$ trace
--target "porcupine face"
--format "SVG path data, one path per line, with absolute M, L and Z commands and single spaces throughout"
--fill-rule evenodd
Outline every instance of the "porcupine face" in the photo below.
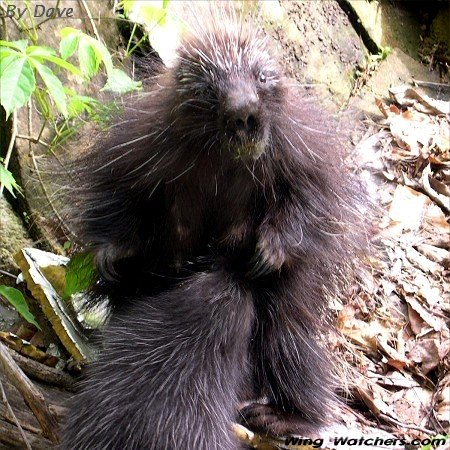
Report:
M 185 43 L 179 53 L 179 62 L 176 68 L 176 82 L 181 97 L 180 116 L 185 117 L 187 113 L 191 120 L 189 124 L 192 132 L 208 141 L 206 147 L 211 149 L 215 146 L 228 151 L 233 158 L 258 158 L 266 149 L 270 141 L 271 130 L 284 100 L 284 93 L 280 70 L 266 47 L 265 38 L 252 31 L 237 26 L 220 31 L 210 32 L 203 30 L 201 36 L 195 36 Z

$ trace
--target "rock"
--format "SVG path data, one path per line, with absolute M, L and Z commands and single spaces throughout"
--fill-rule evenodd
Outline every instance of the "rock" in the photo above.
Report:
M 409 56 L 400 49 L 395 48 L 391 54 L 383 61 L 379 65 L 375 73 L 371 76 L 359 95 L 351 99 L 350 104 L 351 109 L 360 111 L 369 116 L 376 116 L 380 117 L 381 113 L 375 103 L 375 98 L 383 98 L 388 96 L 388 91 L 390 87 L 411 83 L 412 79 L 425 80 L 435 82 L 439 82 L 439 75 L 435 72 L 430 72 L 425 66 Z
M 13 259 L 12 255 L 24 247 L 31 246 L 32 242 L 20 218 L 18 217 L 4 197 L 0 197 L 0 269 L 10 272 L 17 273 L 19 268 Z
M 285 1 L 277 6 L 277 2 L 265 1 L 261 4 L 266 29 L 278 42 L 280 59 L 288 74 L 297 79 L 300 83 L 322 85 L 323 89 L 332 93 L 336 103 L 346 102 L 353 88 L 355 67 L 361 67 L 365 65 L 365 51 L 363 43 L 351 26 L 346 15 L 339 6 L 337 1 L 318 2 L 304 1 Z
M 380 49 L 387 46 L 399 48 L 407 55 L 418 60 L 418 49 L 421 43 L 420 38 L 420 25 L 412 7 L 403 7 L 386 2 L 362 0 L 347 0 L 347 3 L 351 6 L 358 17 L 360 24 L 368 33 L 370 37 Z

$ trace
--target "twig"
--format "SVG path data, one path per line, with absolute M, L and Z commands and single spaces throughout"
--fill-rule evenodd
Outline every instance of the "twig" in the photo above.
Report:
M 17 279 L 17 276 L 13 274 L 8 272 L 1 269 L 0 270 L 0 274 L 11 277 L 15 279 Z
M 7 35 L 7 30 L 5 16 L 1 16 L 1 20 L 0 35 L 0 39 L 4 40 L 8 40 Z M 3 10 L 0 4 L 0 10 L 2 10 L 3 12 Z
M 87 14 L 95 35 L 97 39 L 101 42 L 102 42 L 99 34 L 94 21 L 91 13 L 87 4 L 85 0 L 80 0 L 80 2 L 85 10 Z
M 49 438 L 52 442 L 56 443 L 60 442 L 57 433 L 57 423 L 55 418 L 50 412 L 42 394 L 31 382 L 26 376 L 11 356 L 4 345 L 0 342 L 0 369 L 8 381 L 17 388 L 22 395 L 25 402 L 30 408 L 41 426 L 44 436 Z
M 31 137 L 33 135 L 33 131 L 32 112 L 32 101 L 31 97 L 30 97 L 27 103 L 27 108 L 28 128 L 28 133 Z M 31 149 L 31 145 L 29 145 L 29 149 Z M 40 137 L 39 135 L 38 138 Z
M 12 133 L 11 137 L 6 154 L 6 155 L 3 162 L 5 169 L 7 169 L 12 153 L 14 146 L 15 141 L 17 134 L 17 114 L 16 110 L 14 110 L 12 116 Z M 4 184 L 0 183 L 0 198 L 3 194 Z
M 21 425 L 9 403 L 7 399 L 6 394 L 4 390 L 2 382 L 0 380 L 0 389 L 2 397 L 3 402 L 7 410 L 18 429 L 28 450 L 32 450 L 32 448 L 25 434 Z
M 59 7 L 60 1 L 61 0 L 57 0 L 55 5 L 53 14 L 35 25 L 34 26 L 33 28 L 37 29 L 43 24 L 46 22 L 55 18 L 57 13 L 57 8 Z
M 12 21 L 21 33 L 23 30 L 23 29 L 19 22 L 17 20 L 14 15 L 12 16 L 8 16 L 8 18 L 12 20 Z M 0 1 L 0 11 L 1 9 L 5 17 L 6 16 L 7 10 L 4 6 L 4 2 L 2 1 Z
M 414 83 L 419 86 L 429 87 L 436 88 L 442 88 L 447 90 L 450 89 L 450 87 L 448 84 L 433 82 L 418 80 L 412 78 L 413 83 Z
M 12 126 L 13 130 L 9 144 L 5 158 L 3 163 L 6 169 L 8 168 L 9 161 L 11 157 L 13 148 L 14 148 L 15 139 L 17 134 L 17 114 L 16 110 L 13 111 L 12 120 Z
M 34 138 L 31 136 L 17 134 L 16 138 L 18 139 L 22 139 L 31 141 L 33 143 L 38 143 L 46 147 L 50 147 L 50 144 L 36 138 Z
M 19 23 L 22 22 L 23 24 L 23 31 L 27 32 L 30 36 L 32 41 L 35 45 L 37 42 L 39 37 L 36 29 L 34 25 L 35 23 L 34 17 L 30 7 L 30 3 L 29 2 L 25 2 L 25 7 L 28 13 L 31 22 L 32 22 L 33 26 L 31 27 L 26 27 L 25 21 L 19 19 Z M 32 32 L 34 36 L 31 36 Z
M 44 118 L 40 131 L 36 139 L 39 141 L 42 135 L 47 123 L 47 119 L 45 118 Z
M 6 347 L 7 350 L 22 370 L 28 375 L 35 379 L 70 390 L 74 390 L 75 382 L 74 378 L 62 371 L 38 362 L 30 358 L 27 358 L 10 348 Z
M 34 169 L 36 173 L 45 197 L 51 209 L 65 231 L 65 233 L 75 239 L 75 235 L 71 232 L 72 231 L 65 226 L 64 220 L 59 213 L 54 205 L 46 186 L 42 179 L 41 174 L 38 167 L 35 155 L 33 150 L 30 150 L 30 154 Z
M 410 429 L 422 432 L 429 435 L 433 435 L 433 431 L 431 430 L 414 425 L 405 424 L 390 417 L 382 413 L 381 412 L 378 416 L 378 417 L 391 424 L 398 426 L 402 428 Z
M 15 449 L 18 448 L 25 448 L 23 444 L 22 436 L 18 431 L 17 427 L 6 420 L 0 420 L 0 435 L 2 439 L 2 447 L 5 448 Z M 47 439 L 42 437 L 40 429 L 37 433 L 31 430 L 29 432 L 25 431 L 29 441 L 31 444 L 32 448 L 39 449 L 47 449 L 54 448 L 51 442 Z M 24 423 L 23 427 L 26 431 L 27 429 Z
M 74 236 L 70 229 L 66 227 L 63 219 L 57 210 L 52 201 L 45 184 L 42 179 L 41 175 L 31 143 L 33 141 L 30 141 L 29 148 L 29 154 L 31 158 L 33 165 L 35 171 L 44 194 L 49 206 L 58 220 L 59 220 L 61 226 L 66 235 L 71 236 L 73 239 Z M 33 135 L 32 119 L 32 115 L 31 98 L 27 104 L 28 122 L 28 128 L 29 136 Z

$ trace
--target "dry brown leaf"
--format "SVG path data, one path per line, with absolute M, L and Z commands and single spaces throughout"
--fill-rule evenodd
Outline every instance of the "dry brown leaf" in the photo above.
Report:
M 386 361 L 386 365 L 387 363 L 390 367 L 394 368 L 399 371 L 403 371 L 407 366 L 407 363 L 399 359 L 387 358 Z
M 406 256 L 410 262 L 419 268 L 423 271 L 429 273 L 437 273 L 443 270 L 442 266 L 428 259 L 412 247 L 406 247 Z
M 421 179 L 422 185 L 425 191 L 429 196 L 433 200 L 442 208 L 448 213 L 450 213 L 450 199 L 447 195 L 437 192 L 435 188 L 431 185 L 432 175 L 431 166 L 428 164 L 423 170 Z M 439 181 L 435 180 L 435 184 Z
M 433 308 L 442 306 L 443 295 L 441 291 L 434 280 L 415 268 L 410 268 L 411 270 L 398 282 L 403 288 L 405 293 L 413 294 L 425 301 L 425 306 L 429 306 Z M 433 286 L 431 285 L 433 280 Z
M 435 307 L 439 307 L 443 306 L 445 299 L 443 294 L 438 286 L 432 287 L 430 282 L 429 284 L 424 284 L 418 289 L 417 294 L 420 298 L 424 300 L 427 304 L 433 308 Z
M 424 327 L 428 327 L 426 323 L 416 311 L 409 305 L 408 306 L 408 312 L 409 324 L 411 328 L 411 329 L 415 335 L 422 333 Z
M 354 308 L 348 305 L 346 305 L 338 316 L 338 328 L 342 333 L 344 335 L 356 344 L 362 347 L 367 351 L 374 353 L 378 351 L 378 341 L 381 336 L 386 336 L 385 341 L 390 334 L 390 328 L 377 320 L 374 320 L 368 323 L 355 317 L 356 312 Z
M 441 381 L 439 384 L 436 397 L 435 414 L 436 419 L 442 422 L 444 426 L 450 426 L 450 373 L 447 373 L 445 377 Z
M 426 244 L 422 244 L 417 247 L 417 250 L 429 259 L 438 263 L 442 265 L 443 267 L 448 268 L 450 264 L 450 251 L 432 245 Z
M 410 361 L 416 365 L 420 367 L 421 372 L 425 375 L 436 368 L 440 363 L 441 359 L 440 352 L 440 347 L 441 343 L 436 339 L 420 339 L 416 341 L 414 346 L 408 355 Z
M 404 276 L 399 279 L 398 285 L 402 287 L 404 289 L 400 290 L 401 295 L 402 294 L 415 294 L 420 286 L 421 286 L 421 275 L 423 275 L 419 273 L 415 273 L 416 277 L 415 278 L 411 278 L 413 277 L 405 275 L 410 272 L 405 272 Z M 414 271 L 417 272 L 419 271 Z
M 434 170 L 435 169 L 448 169 L 450 166 L 449 162 L 443 161 L 441 157 L 430 155 L 430 156 L 428 159 Z
M 384 295 L 388 297 L 395 291 L 396 287 L 396 283 L 393 282 L 384 278 L 383 277 L 380 281 L 381 285 L 383 289 Z
M 389 107 L 389 112 L 393 113 L 395 115 L 401 115 L 401 111 L 396 105 L 392 104 L 390 104 Z
M 396 141 L 397 145 L 405 149 L 409 150 L 409 156 L 418 156 L 422 155 L 427 156 L 431 149 L 437 146 L 442 146 L 445 148 L 448 144 L 440 138 L 440 124 L 432 123 L 425 117 L 410 117 L 403 115 L 394 115 L 389 118 L 389 123 L 391 132 Z
M 441 209 L 436 205 L 429 202 L 425 212 L 423 223 L 424 230 L 432 234 L 443 236 L 447 243 L 447 246 L 444 248 L 450 248 L 450 225 L 447 219 Z
M 377 343 L 376 334 L 370 325 L 360 320 L 355 319 L 354 323 L 352 328 L 347 328 L 342 329 L 343 334 L 356 344 L 366 349 L 366 351 L 377 352 Z
M 429 419 L 429 412 L 431 409 L 433 393 L 430 390 L 419 387 L 412 387 L 414 388 L 407 389 L 397 392 L 392 395 L 392 406 L 399 420 L 404 423 L 423 427 Z
M 381 412 L 382 413 L 395 418 L 393 411 L 383 399 L 387 392 L 382 388 L 376 384 L 371 384 L 369 385 L 365 379 L 361 377 L 355 387 L 357 393 L 361 399 L 375 416 L 379 417 Z
M 379 335 L 377 341 L 378 345 L 380 349 L 387 358 L 387 362 L 390 366 L 394 367 L 398 370 L 402 370 L 409 364 L 405 355 L 400 353 L 397 349 L 393 348 L 388 342 L 385 335 Z
M 406 186 L 398 185 L 395 190 L 389 212 L 389 218 L 396 226 L 396 230 L 398 235 L 407 230 L 418 231 L 421 225 L 423 217 L 427 209 L 426 206 L 430 204 L 430 200 L 427 196 L 416 191 Z
M 367 374 L 370 379 L 375 380 L 381 385 L 388 387 L 407 388 L 416 387 L 420 386 L 418 382 L 410 375 L 412 374 L 397 371 L 393 371 L 388 373 L 385 375 L 381 375 L 377 373 L 369 373 Z
M 388 116 L 385 105 L 384 104 L 381 99 L 377 98 L 375 100 L 376 107 L 377 106 L 382 114 L 385 118 L 388 118 Z
M 442 330 L 446 328 L 445 322 L 441 319 L 439 319 L 431 313 L 419 302 L 417 298 L 411 295 L 405 295 L 405 299 L 409 306 L 417 312 L 420 316 L 430 327 L 436 331 Z
M 450 386 L 445 387 L 438 398 L 438 403 L 436 406 L 435 415 L 436 413 L 436 419 L 442 422 L 450 423 Z
M 436 100 L 424 94 L 420 93 L 416 90 L 406 85 L 391 87 L 389 91 L 390 96 L 399 104 L 403 106 L 414 106 L 417 110 L 428 114 L 437 115 L 445 114 L 446 115 L 450 114 L 450 102 Z
M 433 176 L 429 175 L 429 182 L 431 187 L 439 194 L 448 197 L 450 202 L 450 187 L 448 186 L 444 183 Z

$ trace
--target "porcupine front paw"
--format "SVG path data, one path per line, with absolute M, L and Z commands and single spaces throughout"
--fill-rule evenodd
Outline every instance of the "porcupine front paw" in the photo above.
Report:
M 251 278 L 257 278 L 279 270 L 290 261 L 290 257 L 287 252 L 286 246 L 279 232 L 271 227 L 264 227 L 259 233 L 255 254 L 250 261 L 250 269 L 247 275 Z

